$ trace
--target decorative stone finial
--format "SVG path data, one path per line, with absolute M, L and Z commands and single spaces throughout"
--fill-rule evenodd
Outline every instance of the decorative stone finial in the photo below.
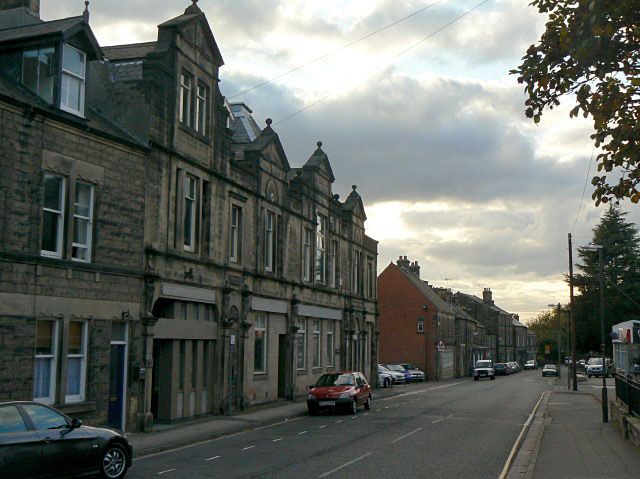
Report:
M 83 17 L 86 23 L 87 22 L 88 24 L 89 20 L 89 12 L 88 8 L 90 3 L 89 1 L 85 1 L 85 9 L 83 12 Z
M 317 144 L 318 148 L 321 148 L 323 143 L 321 142 L 323 141 L 318 141 Z
M 272 122 L 272 119 L 271 118 L 267 118 L 266 121 L 267 126 L 271 126 Z M 196 1 L 198 0 L 194 0 Z
M 357 189 L 357 185 L 352 185 L 353 192 L 354 191 Z
M 193 4 L 195 5 L 198 1 L 199 0 L 192 0 Z

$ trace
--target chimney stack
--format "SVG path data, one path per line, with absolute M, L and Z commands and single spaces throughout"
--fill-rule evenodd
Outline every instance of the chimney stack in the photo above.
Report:
M 0 0 L 0 10 L 23 9 L 29 13 L 37 18 L 40 18 L 40 0 Z
M 493 305 L 494 303 L 492 299 L 492 293 L 490 289 L 491 288 L 484 288 L 483 293 L 483 300 L 486 304 Z
M 410 272 L 417 276 L 419 279 L 420 277 L 420 267 L 417 260 L 416 262 L 412 262 L 408 268 Z
M 410 262 L 407 258 L 407 256 L 400 256 L 396 263 L 398 267 L 407 271 L 409 271 L 410 263 Z

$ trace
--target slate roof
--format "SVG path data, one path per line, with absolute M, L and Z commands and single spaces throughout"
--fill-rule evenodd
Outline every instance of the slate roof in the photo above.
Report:
M 45 22 L 38 23 L 0 30 L 0 42 L 19 40 L 33 37 L 60 34 L 64 33 L 84 22 L 83 16 L 79 16 Z
M 469 294 L 460 292 L 456 293 L 459 294 L 468 298 L 487 307 L 488 308 L 499 313 L 507 315 L 512 316 L 512 313 L 510 313 L 500 308 L 494 304 L 488 304 L 484 302 L 484 300 L 474 295 Z
M 454 312 L 452 305 L 442 300 L 438 294 L 428 285 L 422 280 L 414 274 L 399 267 L 393 263 L 390 264 L 397 268 L 424 296 L 426 298 L 438 309 L 436 310 L 453 314 Z
M 256 139 L 261 133 L 261 129 L 250 114 L 252 111 L 245 103 L 230 103 L 229 106 L 233 115 L 233 120 L 231 123 L 230 128 L 232 131 L 233 140 L 238 143 L 249 143 Z M 246 110 L 249 115 L 245 115 L 243 110 Z
M 512 324 L 517 327 L 526 327 L 524 328 L 528 327 L 522 323 L 517 319 L 514 316 L 512 319 Z
M 468 321 L 472 321 L 476 323 L 477 325 L 478 321 L 469 314 L 461 307 L 459 305 L 453 304 L 453 309 L 456 316 Z
M 113 62 L 123 60 L 143 59 L 150 53 L 154 52 L 156 47 L 156 41 L 151 42 L 132 44 L 102 47 L 106 58 Z
M 81 122 L 83 127 L 88 127 L 125 141 L 130 143 L 134 143 L 140 146 L 146 146 L 134 137 L 89 106 L 85 107 L 85 118 L 83 120 L 76 116 L 65 112 L 49 104 L 37 95 L 21 84 L 15 82 L 5 76 L 0 76 L 0 95 L 6 96 L 13 100 L 26 104 L 32 105 L 43 110 L 51 112 L 62 118 L 65 118 L 76 123 Z

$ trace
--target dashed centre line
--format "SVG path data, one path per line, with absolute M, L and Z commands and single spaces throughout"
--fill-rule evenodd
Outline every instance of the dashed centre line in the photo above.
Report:
M 309 431 L 306 430 L 305 431 L 301 431 L 301 432 L 297 434 L 301 435 L 305 434 Z
M 319 429 L 325 428 L 328 426 L 326 425 L 323 425 L 319 426 Z
M 422 430 L 422 428 L 420 427 L 408 433 L 393 440 L 390 444 L 393 444 L 414 434 Z
M 254 446 L 256 445 L 251 445 L 253 446 L 247 446 L 242 449 L 242 451 L 248 450 L 256 447 Z
M 321 479 L 330 475 L 342 469 L 371 455 L 372 453 L 373 452 L 369 452 L 365 454 L 342 465 L 336 468 L 322 474 L 318 476 L 318 479 Z
M 161 475 L 171 472 L 176 471 L 176 468 L 172 468 L 174 469 L 171 469 L 163 471 L 157 473 L 157 475 Z
M 283 438 L 275 438 L 277 439 L 273 439 L 272 442 L 278 442 L 283 440 Z
M 210 461 L 215 460 L 220 458 L 222 456 L 215 456 L 205 459 L 205 461 Z
M 444 416 L 434 421 L 432 421 L 432 424 L 434 424 L 450 418 L 453 417 L 453 414 L 451 414 L 447 416 Z

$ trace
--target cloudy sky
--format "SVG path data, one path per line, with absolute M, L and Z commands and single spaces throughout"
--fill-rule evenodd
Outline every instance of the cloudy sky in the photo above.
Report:
M 569 103 L 545 116 L 538 127 L 523 116 L 524 91 L 507 71 L 517 66 L 528 45 L 539 39 L 546 19 L 523 0 L 489 0 L 451 25 L 483 0 L 199 0 L 198 5 L 206 14 L 226 63 L 221 72 L 223 95 L 249 104 L 259 125 L 271 116 L 293 166 L 302 166 L 321 139 L 337 178 L 333 190 L 344 197 L 356 183 L 368 211 L 367 233 L 380 241 L 378 266 L 380 271 L 402 254 L 422 264 L 422 277 L 433 284 L 481 296 L 482 289 L 490 286 L 498 305 L 527 319 L 547 308 L 548 303 L 568 302 L 568 291 L 562 276 L 568 269 L 567 233 L 572 232 L 577 245 L 587 244 L 603 210 L 593 207 L 590 183 L 578 213 L 592 153 L 590 121 L 568 118 Z M 102 46 L 155 40 L 159 24 L 182 13 L 191 0 L 92 0 L 90 7 L 92 28 Z M 84 8 L 83 0 L 41 0 L 41 17 L 47 20 L 80 14 Z M 338 49 L 340 51 L 243 95 L 236 94 Z M 340 48 L 414 13 L 411 17 L 345 49 Z M 639 208 L 627 205 L 630 220 L 640 224 Z M 310 105 L 303 113 L 287 117 Z

